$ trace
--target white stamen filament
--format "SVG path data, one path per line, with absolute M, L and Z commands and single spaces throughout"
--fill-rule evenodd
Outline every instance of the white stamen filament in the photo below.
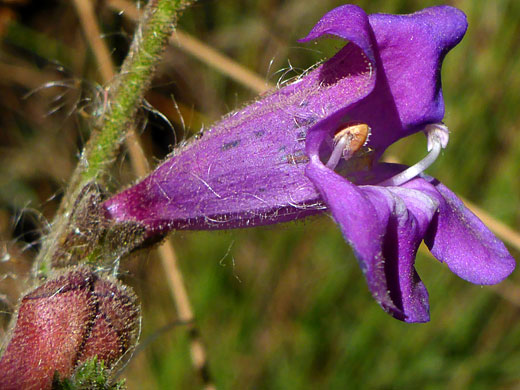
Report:
M 420 161 L 407 169 L 392 177 L 378 184 L 380 185 L 389 186 L 399 186 L 409 181 L 417 176 L 424 171 L 434 163 L 440 154 L 441 150 L 447 146 L 449 138 L 449 130 L 443 123 L 438 123 L 427 125 L 424 131 L 428 139 L 427 143 L 428 155 Z
M 332 170 L 336 168 L 341 158 L 348 160 L 365 145 L 370 134 L 370 129 L 367 124 L 359 122 L 354 122 L 352 123 L 348 123 L 339 128 L 334 137 L 334 148 L 326 164 L 326 166 Z
M 343 156 L 345 149 L 347 146 L 349 142 L 349 138 L 346 136 L 344 136 L 339 139 L 339 141 L 335 144 L 334 148 L 333 152 L 332 152 L 326 165 L 328 168 L 333 169 L 337 166 L 340 160 Z
M 380 183 L 379 185 L 390 186 L 398 186 L 403 184 L 414 178 L 425 170 L 433 164 L 438 157 L 442 148 L 440 142 L 436 142 L 427 156 L 423 159 L 417 163 L 400 173 Z

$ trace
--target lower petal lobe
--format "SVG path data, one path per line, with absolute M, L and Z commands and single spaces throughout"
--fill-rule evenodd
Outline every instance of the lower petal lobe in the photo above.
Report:
M 484 224 L 479 218 L 472 213 L 454 193 L 441 183 L 430 177 L 424 176 L 431 186 L 430 191 L 438 197 L 440 205 L 438 214 L 434 220 L 425 238 L 425 242 L 434 256 L 439 260 L 446 263 L 452 272 L 469 282 L 486 285 L 499 283 L 509 275 L 515 268 L 515 262 L 505 246 Z

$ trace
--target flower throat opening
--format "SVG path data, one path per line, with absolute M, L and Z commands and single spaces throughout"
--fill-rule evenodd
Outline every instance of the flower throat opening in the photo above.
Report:
M 366 147 L 370 134 L 370 129 L 368 125 L 363 123 L 350 123 L 338 130 L 333 139 L 334 146 L 326 165 L 329 168 L 334 170 L 340 163 L 341 159 L 347 161 L 354 157 L 361 157 L 370 153 L 370 148 Z M 385 186 L 399 186 L 409 181 L 419 175 L 434 163 L 440 154 L 441 150 L 447 147 L 449 139 L 449 129 L 442 123 L 428 124 L 423 131 L 427 138 L 427 145 L 428 155 L 417 163 L 394 176 L 378 184 Z M 365 162 L 365 168 L 370 164 L 371 160 Z

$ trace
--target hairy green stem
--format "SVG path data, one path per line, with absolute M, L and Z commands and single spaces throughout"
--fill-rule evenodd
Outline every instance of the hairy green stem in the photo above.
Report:
M 108 111 L 104 119 L 102 129 L 94 136 L 86 149 L 85 158 L 86 165 L 81 175 L 85 181 L 97 179 L 102 175 L 115 156 L 116 151 L 128 126 L 134 119 L 135 114 L 150 83 L 152 75 L 167 41 L 174 29 L 175 21 L 179 9 L 183 7 L 186 2 L 181 0 L 151 0 L 148 5 L 144 21 L 136 32 L 130 51 L 117 78 L 114 86 L 110 88 L 111 95 Z
M 192 0 L 150 0 L 146 8 L 144 18 L 134 35 L 133 43 L 119 73 L 112 84 L 108 86 L 106 98 L 103 104 L 104 112 L 99 125 L 95 127 L 91 137 L 85 148 L 67 189 L 51 230 L 43 242 L 42 248 L 36 262 L 35 275 L 44 276 L 52 267 L 68 265 L 75 262 L 73 255 L 64 256 L 69 250 L 67 243 L 76 229 L 73 217 L 77 209 L 88 209 L 88 205 L 82 205 L 81 201 L 87 201 L 93 197 L 85 196 L 85 186 L 90 183 L 98 183 L 106 177 L 107 171 L 114 160 L 127 131 L 135 117 L 144 95 L 150 84 L 153 74 L 168 40 L 174 29 L 178 14 Z M 85 216 L 75 214 L 80 220 Z

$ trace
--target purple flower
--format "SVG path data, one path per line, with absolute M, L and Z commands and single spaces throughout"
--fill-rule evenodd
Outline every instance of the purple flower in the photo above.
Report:
M 448 142 L 448 129 L 440 123 L 445 113 L 440 81 L 440 67 L 445 54 L 462 39 L 467 27 L 465 14 L 449 6 L 432 7 L 411 15 L 365 14 L 358 6 L 346 5 L 328 12 L 303 41 L 332 36 L 350 41 L 336 55 L 293 83 L 264 97 L 239 111 L 231 113 L 196 139 L 175 150 L 173 155 L 144 180 L 105 202 L 108 217 L 119 222 L 133 221 L 144 227 L 149 239 L 173 229 L 223 229 L 263 225 L 297 219 L 328 210 L 339 225 L 347 241 L 353 248 L 375 299 L 388 312 L 398 319 L 409 322 L 429 321 L 428 294 L 413 265 L 420 242 L 424 240 L 434 256 L 462 278 L 477 284 L 492 284 L 500 282 L 514 270 L 514 261 L 505 247 L 451 191 L 434 179 L 422 173 L 435 159 Z M 395 141 L 419 131 L 426 132 L 430 152 L 424 160 L 410 168 L 398 165 L 377 163 L 384 150 Z

